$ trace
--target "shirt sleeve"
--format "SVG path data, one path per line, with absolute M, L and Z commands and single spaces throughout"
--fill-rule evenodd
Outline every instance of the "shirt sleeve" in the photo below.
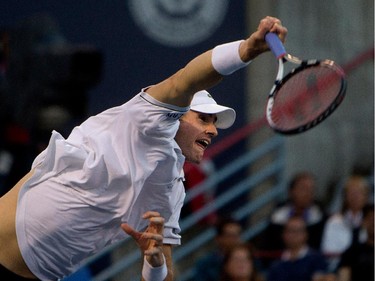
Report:
M 164 233 L 164 237 L 163 244 L 170 244 L 177 245 L 181 244 L 180 228 L 179 221 L 181 210 L 184 202 L 185 196 L 185 192 L 184 187 L 181 181 L 178 181 L 177 185 L 173 194 L 173 199 L 171 203 L 172 213 L 169 219 L 165 222 Z

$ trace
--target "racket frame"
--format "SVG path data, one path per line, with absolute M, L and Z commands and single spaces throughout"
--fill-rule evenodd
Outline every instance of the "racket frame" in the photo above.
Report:
M 269 124 L 272 129 L 277 132 L 282 134 L 289 135 L 301 133 L 310 129 L 314 127 L 320 123 L 333 113 L 333 112 L 341 103 L 344 99 L 347 85 L 344 72 L 334 61 L 328 60 L 302 60 L 296 57 L 287 54 L 279 59 L 279 66 L 278 71 L 275 82 L 268 96 L 268 100 L 266 108 L 266 117 Z M 273 122 L 272 117 L 272 112 L 274 101 L 278 91 L 281 87 L 284 84 L 295 74 L 308 68 L 316 66 L 324 63 L 328 67 L 334 67 L 337 73 L 341 73 L 342 77 L 341 82 L 341 87 L 339 93 L 331 104 L 320 114 L 313 120 L 301 126 L 287 130 L 281 129 Z M 288 61 L 297 64 L 299 64 L 299 66 L 291 70 L 287 75 L 283 77 L 284 71 L 284 63 Z
M 277 132 L 282 134 L 289 135 L 301 133 L 314 127 L 327 118 L 338 107 L 345 97 L 346 85 L 345 73 L 334 61 L 328 60 L 302 60 L 287 53 L 282 43 L 275 33 L 268 33 L 265 38 L 271 50 L 274 54 L 278 61 L 278 70 L 274 84 L 270 91 L 266 108 L 266 115 L 267 121 L 272 129 Z M 287 130 L 279 128 L 272 119 L 272 111 L 276 95 L 281 86 L 287 82 L 293 75 L 308 68 L 317 66 L 317 65 L 323 64 L 327 67 L 335 68 L 335 72 L 341 75 L 341 87 L 339 93 L 331 104 L 320 114 L 313 120 L 297 127 Z M 288 74 L 284 76 L 284 65 L 286 62 L 290 62 L 299 66 L 292 69 Z

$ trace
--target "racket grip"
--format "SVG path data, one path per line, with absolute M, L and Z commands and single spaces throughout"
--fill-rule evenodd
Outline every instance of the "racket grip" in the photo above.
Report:
M 283 44 L 276 34 L 271 32 L 270 32 L 265 35 L 265 39 L 269 47 L 278 60 L 286 55 L 286 51 Z

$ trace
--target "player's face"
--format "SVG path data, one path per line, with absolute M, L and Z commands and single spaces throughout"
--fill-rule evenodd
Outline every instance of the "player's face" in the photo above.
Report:
M 212 138 L 216 137 L 218 133 L 215 124 L 217 118 L 215 114 L 208 114 L 196 112 L 189 110 L 180 120 L 180 124 L 179 129 L 175 137 L 176 141 L 180 147 L 184 156 L 186 157 L 186 161 L 196 163 L 200 163 L 203 157 L 205 149 L 211 144 Z

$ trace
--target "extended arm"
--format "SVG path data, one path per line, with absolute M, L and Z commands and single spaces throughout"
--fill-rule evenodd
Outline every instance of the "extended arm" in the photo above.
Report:
M 214 67 L 212 63 L 212 49 L 198 56 L 189 62 L 186 66 L 170 77 L 159 83 L 149 88 L 147 92 L 156 99 L 163 102 L 183 107 L 190 105 L 191 98 L 197 91 L 207 89 L 215 85 L 221 81 L 223 77 Z M 283 42 L 287 32 L 286 28 L 282 26 L 280 20 L 272 17 L 266 17 L 260 21 L 258 29 L 245 40 L 241 42 L 238 48 L 238 56 L 243 62 L 247 62 L 253 59 L 269 49 L 264 39 L 266 32 L 273 32 L 277 34 Z

